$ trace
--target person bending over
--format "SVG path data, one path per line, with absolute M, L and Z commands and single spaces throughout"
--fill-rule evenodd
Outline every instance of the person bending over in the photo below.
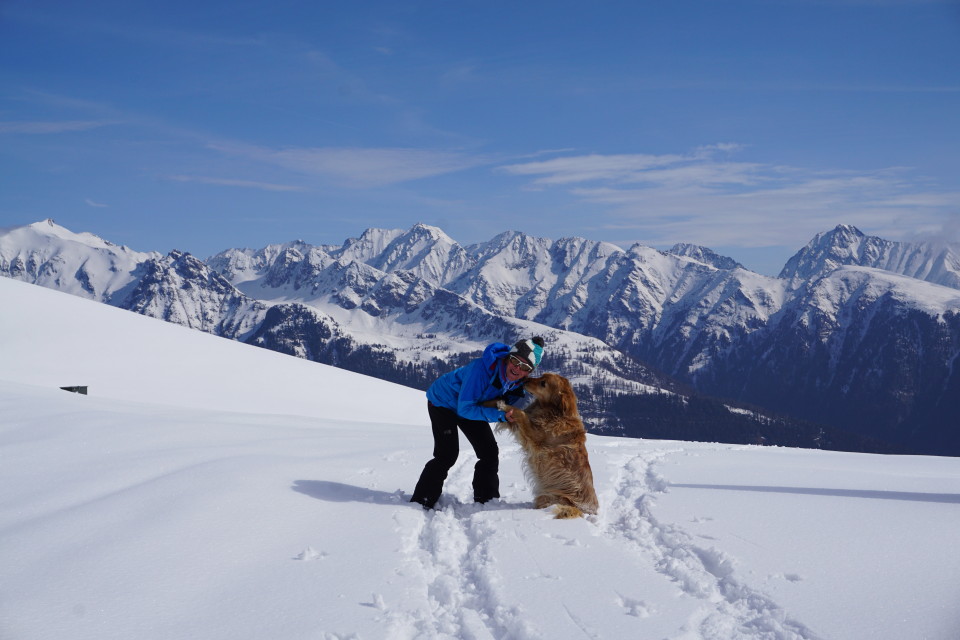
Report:
M 490 423 L 513 420 L 511 412 L 505 413 L 495 408 L 481 406 L 482 402 L 501 397 L 514 406 L 523 395 L 523 382 L 538 369 L 543 354 L 544 340 L 540 337 L 518 341 L 513 347 L 497 342 L 486 347 L 482 356 L 455 370 L 441 376 L 427 389 L 428 409 L 434 440 L 433 458 L 425 464 L 410 501 L 418 503 L 427 509 L 432 509 L 441 495 L 444 481 L 459 455 L 459 428 L 473 447 L 478 459 L 474 471 L 473 483 L 474 501 L 484 503 L 499 496 L 498 459 L 499 451 Z

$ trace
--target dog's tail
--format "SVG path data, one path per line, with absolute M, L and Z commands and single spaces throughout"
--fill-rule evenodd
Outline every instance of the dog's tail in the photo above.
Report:
M 582 517 L 585 514 L 578 507 L 570 505 L 557 504 L 554 509 L 555 515 L 555 519 L 566 519 Z

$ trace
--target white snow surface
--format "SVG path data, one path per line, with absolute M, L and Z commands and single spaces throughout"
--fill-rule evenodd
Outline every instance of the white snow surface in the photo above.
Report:
M 955 640 L 960 634 L 960 554 L 955 553 L 960 520 L 960 459 L 888 456 L 589 436 L 588 447 L 601 506 L 598 516 L 564 522 L 533 508 L 518 449 L 509 436 L 500 434 L 502 500 L 482 506 L 471 503 L 472 452 L 464 440 L 438 512 L 427 512 L 407 499 L 432 446 L 423 393 L 193 331 L 40 287 L 0 277 L 0 638 L 7 640 L 159 639 L 536 638 L 740 639 Z M 89 384 L 88 396 L 60 391 L 59 386 Z

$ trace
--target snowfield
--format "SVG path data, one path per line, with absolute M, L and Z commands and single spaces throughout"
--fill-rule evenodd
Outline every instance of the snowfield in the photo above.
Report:
M 960 635 L 960 553 L 960 459 L 873 455 L 589 436 L 588 445 L 602 510 L 591 518 L 560 522 L 532 507 L 515 443 L 501 434 L 501 502 L 480 506 L 470 503 L 473 453 L 465 442 L 438 512 L 427 512 L 406 501 L 432 446 L 423 393 L 193 331 L 37 286 L 0 278 L 0 625 L 2 640 L 337 639 L 417 638 L 715 640 L 725 639 L 956 640 Z M 90 385 L 87 396 L 60 391 L 65 385 Z

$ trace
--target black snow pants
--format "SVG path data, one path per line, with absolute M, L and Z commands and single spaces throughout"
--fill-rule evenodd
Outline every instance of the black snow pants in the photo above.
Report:
M 459 453 L 459 440 L 458 427 L 464 434 L 476 453 L 478 460 L 475 466 L 473 481 L 474 500 L 481 503 L 500 497 L 498 472 L 499 456 L 498 446 L 489 422 L 465 419 L 452 410 L 436 406 L 428 402 L 428 408 L 435 443 L 432 460 L 427 462 L 417 483 L 411 501 L 419 503 L 427 508 L 433 508 L 440 495 L 449 470 L 457 460 Z

